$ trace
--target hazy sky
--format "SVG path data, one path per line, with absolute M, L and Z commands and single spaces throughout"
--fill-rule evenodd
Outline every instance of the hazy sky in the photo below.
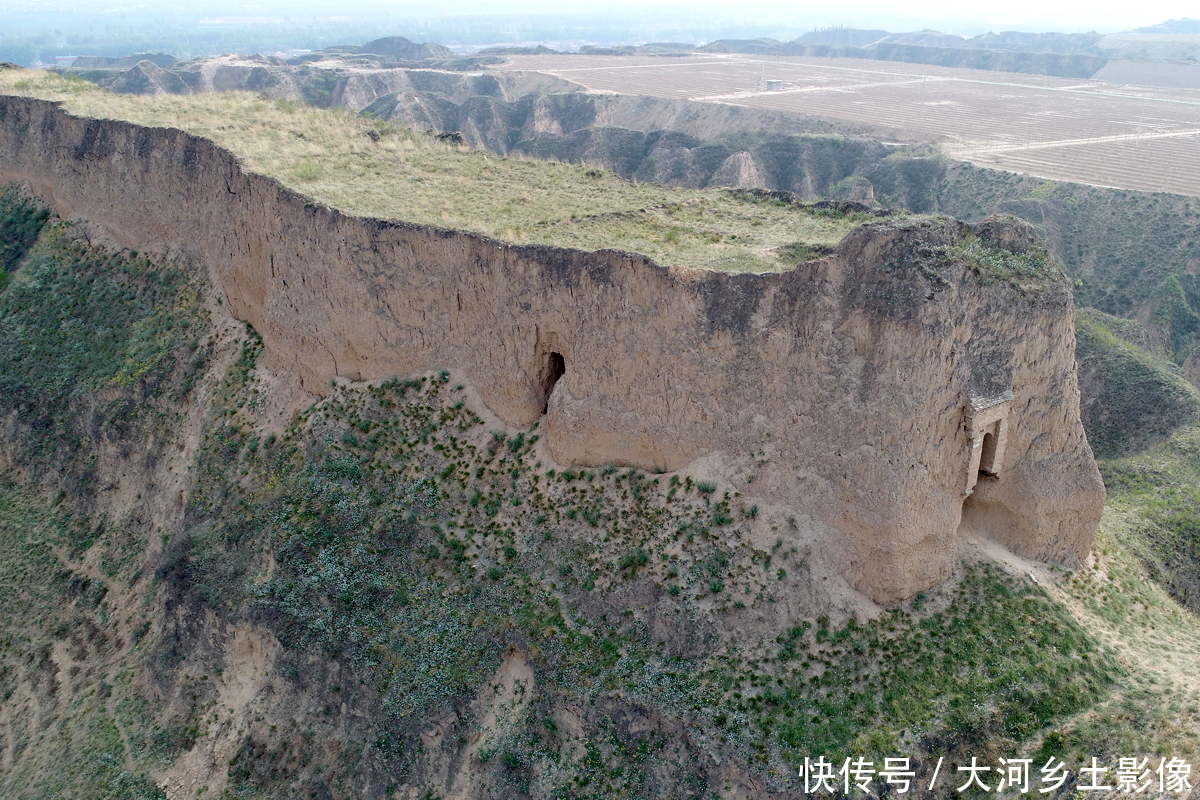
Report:
M 727 0 L 667 0 L 654 3 L 579 1 L 565 4 L 559 0 L 424 0 L 417 2 L 370 0 L 318 0 L 230 2 L 226 0 L 199 0 L 190 3 L 123 0 L 9 0 L 0 9 L 0 22 L 54 17 L 109 18 L 151 16 L 176 19 L 237 15 L 287 15 L 291 17 L 356 17 L 376 14 L 392 18 L 429 18 L 442 16 L 528 14 L 608 16 L 631 21 L 639 17 L 688 17 L 701 24 L 724 20 L 745 24 L 760 20 L 764 27 L 775 25 L 806 28 L 839 24 L 900 30 L 927 27 L 968 34 L 990 29 L 1084 31 L 1089 30 L 1112 31 L 1154 24 L 1169 19 L 1200 15 L 1200 4 L 1193 0 L 1149 0 L 1114 2 L 1091 0 L 978 0 L 930 0 L 902 3 L 873 0 L 839 2 L 800 0 L 762 0 L 731 2 Z
M 744 24 L 758 16 L 769 22 L 806 26 L 851 25 L 858 27 L 879 27 L 895 31 L 931 27 L 967 34 L 995 28 L 1047 31 L 1116 31 L 1151 25 L 1173 18 L 1200 17 L 1200 4 L 1194 0 L 1151 0 L 1115 2 L 1091 0 L 984 0 L 977 2 L 958 0 L 929 0 L 901 3 L 873 0 L 842 2 L 795 0 L 755 0 L 748 2 L 669 0 L 651 3 L 579 1 L 568 5 L 552 0 L 518 0 L 512 3 L 480 2 L 476 0 L 461 0 L 454 2 L 428 2 L 408 7 L 421 14 L 496 13 L 515 12 L 550 13 L 611 11 L 615 17 L 641 13 L 687 13 L 696 17 L 735 18 Z M 405 4 L 388 4 L 391 13 L 404 14 Z
M 883 29 L 898 30 L 897 23 L 908 21 L 908 27 L 935 27 L 949 32 L 976 33 L 978 28 L 1053 31 L 1123 30 L 1151 25 L 1173 18 L 1200 17 L 1200 4 L 1192 0 L 1143 0 L 1139 2 L 1111 2 L 1091 0 L 984 0 L 980 2 L 966 2 L 951 0 L 925 0 L 921 2 L 894 3 L 881 0 L 857 0 L 852 3 L 794 3 L 766 0 L 754 6 L 781 10 L 790 9 L 809 15 L 840 19 L 860 27 L 875 19 Z M 882 24 L 888 20 L 896 20 L 891 24 Z

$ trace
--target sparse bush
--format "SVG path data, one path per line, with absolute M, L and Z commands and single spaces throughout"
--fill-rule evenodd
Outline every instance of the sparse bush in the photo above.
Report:
M 618 566 L 621 571 L 628 569 L 634 574 L 639 567 L 645 566 L 649 561 L 649 554 L 644 548 L 637 548 L 624 554 L 618 562 Z

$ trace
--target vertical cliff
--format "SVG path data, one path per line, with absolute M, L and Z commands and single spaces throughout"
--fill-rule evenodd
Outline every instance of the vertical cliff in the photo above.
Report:
M 1055 269 L 1038 267 L 1031 231 L 1020 222 L 989 221 L 973 227 L 945 218 L 868 225 L 846 238 L 832 255 L 785 273 L 736 275 L 663 267 L 629 253 L 509 245 L 469 233 L 350 216 L 309 202 L 270 179 L 245 172 L 230 153 L 184 132 L 72 117 L 51 103 L 0 97 L 0 181 L 22 181 L 64 215 L 85 218 L 130 247 L 171 249 L 204 265 L 233 312 L 262 334 L 267 363 L 319 395 L 334 377 L 374 379 L 451 367 L 463 370 L 493 413 L 516 427 L 542 418 L 551 452 L 562 464 L 623 464 L 670 471 L 701 461 L 794 521 L 789 535 L 823 541 L 837 552 L 850 582 L 881 603 L 908 596 L 946 577 L 955 562 L 955 541 L 963 517 L 1024 556 L 1072 562 L 1087 555 L 1105 494 L 1080 422 L 1070 284 Z

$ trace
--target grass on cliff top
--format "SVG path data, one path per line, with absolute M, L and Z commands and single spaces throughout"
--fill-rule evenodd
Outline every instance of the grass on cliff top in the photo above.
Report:
M 627 181 L 608 172 L 571 164 L 510 159 L 439 141 L 428 135 L 334 109 L 319 109 L 285 101 L 267 102 L 250 93 L 147 96 L 113 94 L 81 80 L 38 71 L 12 71 L 0 74 L 0 92 L 61 101 L 77 115 L 125 120 L 143 125 L 175 127 L 210 139 L 234 153 L 252 171 L 271 176 L 307 196 L 349 213 L 473 231 L 518 244 L 540 243 L 591 250 L 611 248 L 643 253 L 661 264 L 740 272 L 785 270 L 838 241 L 872 216 L 814 212 L 775 201 L 747 198 L 725 189 L 688 190 Z

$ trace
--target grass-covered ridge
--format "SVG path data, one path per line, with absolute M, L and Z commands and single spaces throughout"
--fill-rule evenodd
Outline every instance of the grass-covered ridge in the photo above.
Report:
M 663 264 L 733 271 L 783 270 L 794 266 L 797 246 L 830 247 L 872 216 L 836 214 L 755 198 L 721 189 L 689 190 L 627 181 L 609 172 L 572 164 L 509 159 L 444 142 L 430 136 L 339 110 L 327 110 L 284 101 L 267 102 L 250 93 L 143 96 L 112 94 L 83 81 L 40 72 L 16 71 L 0 74 L 0 92 L 62 101 L 70 112 L 84 116 L 119 119 L 143 125 L 175 127 L 210 139 L 234 153 L 250 170 L 270 176 L 311 198 L 349 213 L 479 232 L 515 243 L 538 243 L 593 250 L 610 248 L 642 253 Z
M 1200 392 L 1183 378 L 1173 362 L 1138 345 L 1148 337 L 1135 321 L 1116 318 L 1094 309 L 1080 309 L 1076 316 L 1077 350 L 1083 394 L 1082 417 L 1107 487 L 1109 514 L 1122 520 L 1123 544 L 1151 576 L 1183 605 L 1200 612 Z
M 1131 529 L 1127 544 L 1146 566 L 1148 572 L 1181 603 L 1196 612 L 1200 612 L 1200 427 L 1194 424 L 1179 430 L 1165 442 L 1134 456 L 1101 461 L 1100 465 L 1109 494 L 1109 504 L 1112 509 L 1126 514 Z

